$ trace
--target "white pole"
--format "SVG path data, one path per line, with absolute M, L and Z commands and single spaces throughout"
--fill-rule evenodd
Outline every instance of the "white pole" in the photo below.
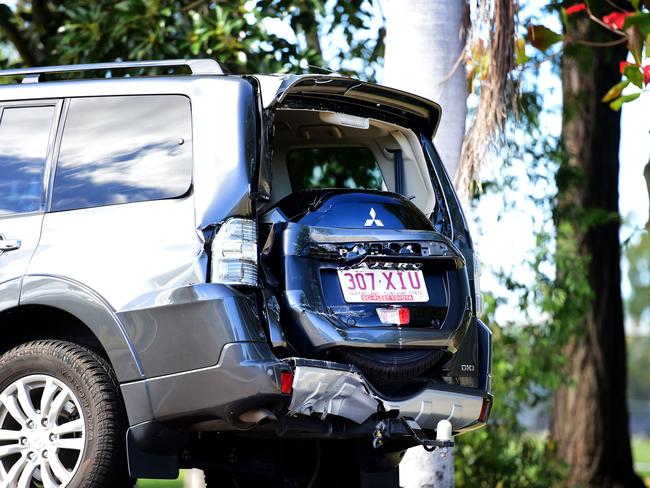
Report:
M 184 484 L 184 488 L 205 488 L 204 476 L 202 471 L 197 469 L 185 471 Z
M 433 453 L 434 488 L 454 488 L 454 447 L 438 447 Z M 437 440 L 446 441 L 452 441 L 452 424 L 447 420 L 440 420 L 437 425 Z

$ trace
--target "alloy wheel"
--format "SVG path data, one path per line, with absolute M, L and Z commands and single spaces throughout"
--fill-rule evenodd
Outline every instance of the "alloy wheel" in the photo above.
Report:
M 85 450 L 86 428 L 83 413 L 78 398 L 68 386 L 53 376 L 40 374 L 21 378 L 13 382 L 0 393 L 0 485 L 4 487 L 17 488 L 65 488 L 77 472 Z

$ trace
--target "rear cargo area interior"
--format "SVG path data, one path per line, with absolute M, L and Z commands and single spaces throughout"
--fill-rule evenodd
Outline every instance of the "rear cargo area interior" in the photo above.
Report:
M 402 159 L 403 173 L 401 193 L 408 198 L 426 215 L 430 215 L 436 205 L 428 168 L 419 140 L 413 131 L 387 122 L 332 112 L 312 110 L 281 109 L 276 112 L 274 125 L 272 170 L 273 176 L 272 205 L 293 192 L 311 187 L 331 187 L 326 184 L 335 181 L 337 187 L 373 189 L 398 193 L 396 186 L 395 151 L 399 151 Z M 355 182 L 354 177 L 338 178 L 327 178 L 328 171 L 333 173 L 336 169 L 335 165 L 345 166 L 345 175 L 362 172 Z

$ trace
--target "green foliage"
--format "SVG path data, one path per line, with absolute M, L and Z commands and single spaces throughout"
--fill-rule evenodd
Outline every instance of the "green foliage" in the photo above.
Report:
M 650 229 L 640 233 L 639 238 L 633 242 L 629 244 L 626 250 L 626 256 L 629 263 L 628 276 L 632 292 L 627 302 L 627 312 L 632 321 L 638 323 L 644 314 L 650 315 Z M 650 381 L 650 375 L 647 374 L 650 369 L 646 369 L 645 373 Z M 648 356 L 650 359 L 650 350 Z
M 104 61 L 198 57 L 216 58 L 234 73 L 303 72 L 310 69 L 310 65 L 321 66 L 331 63 L 351 74 L 357 74 L 363 78 L 374 78 L 374 64 L 381 54 L 382 38 L 373 38 L 373 31 L 369 29 L 370 13 L 363 10 L 361 0 L 339 3 L 329 12 L 325 0 L 302 1 L 298 0 L 266 1 L 229 0 L 219 1 L 145 0 L 109 0 L 56 2 L 52 0 L 18 1 L 14 11 L 0 3 L 0 27 L 4 32 L 5 46 L 11 45 L 18 54 L 17 64 L 65 64 Z M 321 50 L 322 38 L 330 35 L 339 21 L 348 23 L 344 34 L 348 44 Z M 273 17 L 283 20 L 288 24 L 290 33 L 283 37 L 266 22 Z M 359 74 L 354 71 L 356 65 L 361 68 Z
M 561 35 L 542 25 L 530 25 L 528 28 L 528 33 L 526 39 L 530 44 L 541 51 L 545 51 L 555 44 L 562 40 L 562 35 Z
M 629 16 L 625 20 L 624 25 L 624 29 L 627 29 L 631 27 L 636 27 L 640 31 L 642 35 L 647 36 L 650 32 L 650 15 L 647 14 L 647 12 L 639 12 Z M 640 7 L 636 6 L 636 11 Z
M 494 340 L 492 389 L 495 402 L 490 421 L 484 430 L 459 438 L 458 461 L 456 465 L 458 486 L 487 487 L 497 486 L 546 487 L 560 483 L 567 468 L 555 457 L 555 447 L 550 439 L 530 436 L 521 425 L 518 416 L 524 410 L 539 406 L 548 406 L 552 392 L 567 381 L 562 371 L 565 359 L 561 352 L 571 337 L 578 333 L 581 322 L 591 298 L 591 290 L 587 281 L 587 260 L 578 253 L 573 231 L 570 226 L 563 225 L 556 229 L 555 239 L 540 232 L 537 241 L 537 249 L 533 261 L 528 264 L 536 273 L 535 285 L 531 288 L 503 277 L 511 290 L 521 292 L 520 308 L 525 314 L 534 309 L 548 319 L 523 325 L 500 325 L 493 319 L 497 300 L 488 299 L 487 322 L 491 324 Z M 543 263 L 553 263 L 562 277 L 553 279 L 540 271 Z
M 294 190 L 320 188 L 360 188 L 381 190 L 383 182 L 382 175 L 375 157 L 369 149 L 359 147 L 337 148 L 323 148 L 294 149 L 287 154 L 287 162 L 292 184 Z
M 544 401 L 546 394 L 541 385 L 551 387 L 559 381 L 556 374 L 559 358 L 558 354 L 549 354 L 547 348 L 552 348 L 554 341 L 549 335 L 551 329 L 534 326 L 517 327 L 496 325 L 493 316 L 497 302 L 491 298 L 487 300 L 487 319 L 492 325 L 494 344 L 492 392 L 496 398 L 490 420 L 485 429 L 458 438 L 456 470 L 457 485 L 461 487 L 492 487 L 497 486 L 546 487 L 558 482 L 562 475 L 562 467 L 552 457 L 553 446 L 548 442 L 528 435 L 518 421 L 518 416 L 522 408 L 537 405 Z
M 582 321 L 593 296 L 587 277 L 589 259 L 581 253 L 578 231 L 617 217 L 603 212 L 587 211 L 576 206 L 558 206 L 558 194 L 568 194 L 584 182 L 584 175 L 570 164 L 560 141 L 541 128 L 541 115 L 548 109 L 534 87 L 520 96 L 519 119 L 509 121 L 505 148 L 502 157 L 506 164 L 499 172 L 500 179 L 483 186 L 485 190 L 502 196 L 505 209 L 516 204 L 508 202 L 522 194 L 517 178 L 508 176 L 512 165 L 512 174 L 518 174 L 517 166 L 525 165 L 528 173 L 527 189 L 536 184 L 545 189 L 542 195 L 526 197 L 538 208 L 545 210 L 542 222 L 536 226 L 536 245 L 530 257 L 518 267 L 520 272 L 525 269 L 532 278 L 531 282 L 519 282 L 514 277 L 502 272 L 499 281 L 518 298 L 517 310 L 512 314 L 523 318 L 512 322 L 500 323 L 496 320 L 496 310 L 505 302 L 502 297 L 488 297 L 485 320 L 493 331 L 493 356 L 492 389 L 495 401 L 490 420 L 486 428 L 458 438 L 456 470 L 458 487 L 544 487 L 561 486 L 568 468 L 556 457 L 556 446 L 543 434 L 533 436 L 521 425 L 519 414 L 534 407 L 548 412 L 553 392 L 568 381 L 563 369 L 565 358 L 562 353 L 566 344 L 582 330 Z M 480 197 L 473 205 L 481 205 Z
M 610 56 L 612 47 L 624 43 L 636 63 L 627 63 L 622 58 L 620 69 L 624 84 L 616 83 L 601 100 L 608 103 L 612 109 L 618 111 L 626 103 L 636 100 L 650 83 L 650 65 L 646 62 L 650 54 L 650 15 L 648 2 L 642 3 L 638 0 L 617 4 L 609 0 L 593 0 L 579 3 L 563 2 L 565 8 L 560 7 L 561 3 L 551 2 L 549 9 L 559 11 L 564 28 L 564 35 L 560 35 L 542 25 L 529 25 L 526 40 L 529 44 L 541 51 L 546 51 L 552 46 L 562 41 L 565 55 L 570 56 L 586 69 L 585 63 L 591 63 L 594 58 L 594 50 L 599 50 L 598 55 L 602 57 Z M 572 29 L 571 25 L 591 23 L 591 29 Z M 623 90 L 631 84 L 630 88 L 636 87 L 641 91 L 623 94 Z M 574 35 L 579 31 L 584 38 Z M 574 30 L 571 35 L 566 33 Z
M 650 401 L 650 376 L 647 371 L 650 371 L 650 337 L 646 336 L 630 336 L 627 342 L 628 360 L 628 397 L 633 400 Z

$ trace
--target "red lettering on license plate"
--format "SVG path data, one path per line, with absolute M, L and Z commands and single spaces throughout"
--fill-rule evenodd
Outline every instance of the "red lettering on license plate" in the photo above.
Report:
M 429 298 L 422 270 L 381 270 L 359 269 L 349 269 L 347 270 L 338 270 L 338 276 L 342 291 L 346 302 L 427 302 Z

